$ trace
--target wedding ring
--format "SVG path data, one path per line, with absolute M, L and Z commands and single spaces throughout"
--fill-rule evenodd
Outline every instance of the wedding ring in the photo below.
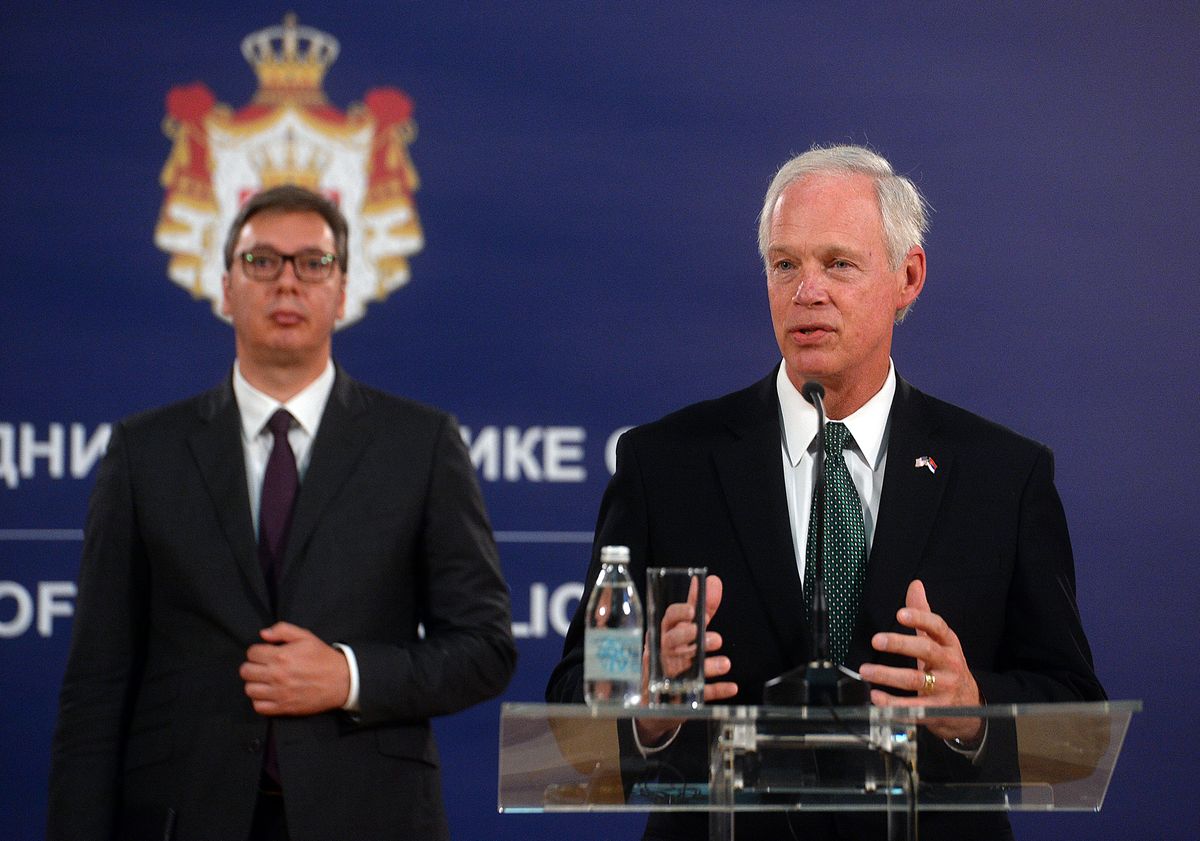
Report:
M 936 677 L 931 671 L 924 671 L 924 681 L 920 691 L 924 693 L 929 693 L 933 691 L 936 683 Z

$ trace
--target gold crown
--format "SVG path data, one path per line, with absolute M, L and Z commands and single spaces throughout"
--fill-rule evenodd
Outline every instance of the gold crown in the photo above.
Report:
M 339 53 L 339 44 L 333 36 L 311 27 L 299 27 L 295 13 L 287 13 L 282 26 L 272 26 L 247 35 L 241 43 L 242 54 L 253 67 L 259 80 L 259 89 L 254 98 L 256 104 L 278 104 L 285 100 L 298 101 L 307 104 L 322 104 L 326 102 L 322 87 L 324 75 Z
M 259 175 L 262 190 L 287 184 L 297 185 L 319 192 L 323 174 L 330 162 L 330 157 L 319 149 L 312 149 L 306 160 L 297 155 L 294 141 L 289 137 L 286 142 L 283 159 L 279 161 L 274 160 L 267 150 L 261 149 L 251 155 L 252 165 Z

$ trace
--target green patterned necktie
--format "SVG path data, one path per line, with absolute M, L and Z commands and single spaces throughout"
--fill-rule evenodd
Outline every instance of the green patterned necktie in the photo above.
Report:
M 830 619 L 830 654 L 835 663 L 844 664 L 858 613 L 865 575 L 865 532 L 861 503 L 842 454 L 843 449 L 854 442 L 847 427 L 841 422 L 831 421 L 826 424 L 825 444 L 826 460 L 824 543 L 824 580 Z M 813 591 L 814 558 L 819 550 L 817 544 L 817 510 L 815 504 L 810 513 L 804 583 L 805 608 L 808 613 Z

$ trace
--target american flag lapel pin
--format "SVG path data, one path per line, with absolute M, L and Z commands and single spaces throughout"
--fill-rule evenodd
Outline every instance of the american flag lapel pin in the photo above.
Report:
M 924 467 L 928 469 L 931 474 L 936 473 L 937 465 L 934 459 L 930 456 L 922 456 L 917 458 L 914 463 L 914 468 L 919 468 Z

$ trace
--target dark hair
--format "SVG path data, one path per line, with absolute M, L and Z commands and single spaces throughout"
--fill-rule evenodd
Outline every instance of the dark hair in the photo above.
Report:
M 283 185 L 257 193 L 244 204 L 229 228 L 224 248 L 224 260 L 226 271 L 231 269 L 234 258 L 234 248 L 243 228 L 252 217 L 265 213 L 313 212 L 321 216 L 332 231 L 338 264 L 344 276 L 348 266 L 348 224 L 343 214 L 330 200 L 308 189 L 294 185 Z

